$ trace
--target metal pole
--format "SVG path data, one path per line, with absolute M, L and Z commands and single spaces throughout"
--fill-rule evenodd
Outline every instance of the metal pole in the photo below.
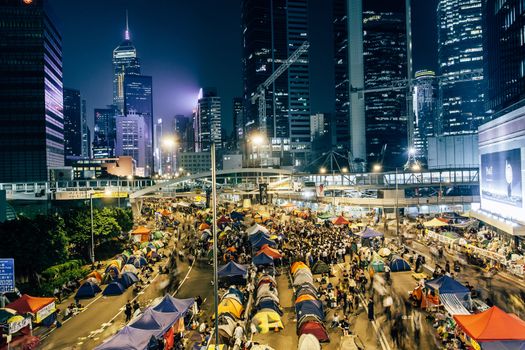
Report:
M 91 227 L 91 261 L 93 265 L 95 261 L 94 236 L 94 230 L 93 211 L 93 194 L 94 193 L 90 192 L 90 207 Z
M 399 236 L 399 218 L 398 199 L 398 168 L 396 168 L 395 177 L 396 194 L 395 195 L 395 209 L 396 227 L 396 235 Z
M 213 234 L 213 255 L 214 287 L 214 293 L 215 333 L 215 348 L 217 349 L 219 345 L 218 320 L 218 254 L 218 250 L 217 243 L 218 239 L 217 234 L 217 203 L 216 180 L 216 162 L 215 145 L 213 142 L 211 145 L 211 162 L 212 192 L 212 218 L 213 226 L 212 224 Z
M 118 205 L 119 209 L 121 207 L 120 200 L 121 184 L 120 176 L 118 176 Z

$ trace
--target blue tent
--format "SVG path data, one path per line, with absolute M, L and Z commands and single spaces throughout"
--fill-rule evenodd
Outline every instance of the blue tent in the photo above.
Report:
M 249 237 L 250 242 L 252 245 L 258 241 L 263 238 L 267 238 L 271 237 L 267 234 L 261 231 L 258 231 L 260 232 L 254 234 L 250 236 Z
M 129 327 L 130 326 L 126 326 L 107 341 L 104 343 L 96 347 L 95 350 L 144 350 L 147 346 L 151 337 L 151 331 Z
M 433 290 L 437 290 L 441 294 L 459 294 L 470 293 L 469 289 L 454 279 L 450 277 L 446 276 L 442 276 L 429 281 L 425 283 L 427 287 Z
M 280 308 L 278 303 L 274 300 L 270 299 L 262 299 L 256 306 L 256 308 L 258 311 L 264 309 L 270 309 L 276 312 L 282 316 L 284 314 L 283 313 Z
M 231 287 L 227 290 L 229 291 L 225 294 L 235 294 L 237 297 L 241 302 L 242 303 L 244 303 L 244 296 L 242 292 L 238 289 L 233 287 Z
M 236 263 L 232 261 L 229 262 L 229 263 L 218 268 L 218 277 L 221 278 L 234 277 L 238 277 L 247 278 L 248 273 L 246 267 L 242 265 Z
M 151 308 L 147 308 L 144 312 L 138 319 L 128 326 L 135 328 L 154 331 L 153 335 L 158 336 L 163 334 L 178 320 L 184 316 L 180 313 L 176 312 L 161 312 L 155 311 Z
M 305 315 L 315 315 L 321 319 L 324 319 L 324 313 L 323 309 L 322 304 L 319 300 L 307 300 L 309 301 L 304 301 L 296 304 L 295 307 L 297 318 L 298 319 Z
M 234 212 L 231 212 L 230 217 L 235 220 L 242 220 L 244 218 L 244 214 L 241 213 L 236 211 L 232 211 Z
M 139 279 L 138 278 L 134 273 L 130 272 L 124 272 L 117 281 L 122 284 L 125 288 L 127 288 L 137 282 L 138 282 Z
M 185 315 L 189 309 L 195 302 L 193 298 L 183 299 L 177 299 L 168 294 L 153 308 L 154 311 L 163 312 L 177 312 Z
M 409 271 L 412 269 L 411 268 L 407 261 L 403 259 L 400 257 L 393 257 L 393 258 L 389 265 L 392 273 L 393 272 Z
M 364 230 L 356 234 L 362 238 L 372 238 L 377 237 L 385 235 L 384 234 L 369 227 L 366 227 Z
M 252 247 L 259 249 L 261 247 L 266 244 L 274 247 L 276 246 L 276 242 L 272 240 L 265 236 L 262 237 L 256 241 L 251 241 L 252 245 Z
M 101 291 L 100 287 L 96 284 L 92 282 L 85 282 L 85 283 L 81 285 L 77 292 L 75 296 L 75 299 L 82 299 L 91 298 Z
M 253 264 L 257 266 L 258 265 L 273 265 L 274 263 L 274 259 L 271 257 L 263 253 L 262 254 L 256 255 L 252 260 Z
M 109 296 L 120 295 L 124 292 L 126 288 L 120 283 L 116 281 L 114 281 L 107 285 L 103 293 L 104 296 Z

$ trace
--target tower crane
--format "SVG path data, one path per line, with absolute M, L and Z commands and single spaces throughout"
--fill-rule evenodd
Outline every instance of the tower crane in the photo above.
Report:
M 251 101 L 254 105 L 258 100 L 258 114 L 262 125 L 266 123 L 266 89 L 273 83 L 293 64 L 305 53 L 309 51 L 308 50 L 310 45 L 308 41 L 304 41 L 299 48 L 290 55 L 286 61 L 281 64 L 263 83 L 258 86 L 256 91 L 251 97 Z

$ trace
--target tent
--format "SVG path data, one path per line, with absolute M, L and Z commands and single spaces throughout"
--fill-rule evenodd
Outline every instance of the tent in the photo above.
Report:
M 145 257 L 141 256 L 130 256 L 130 258 L 128 260 L 128 264 L 132 264 L 137 268 L 139 268 L 148 264 L 147 260 Z
M 283 257 L 283 255 L 277 250 L 272 248 L 267 245 L 263 245 L 262 247 L 256 255 L 265 254 L 273 258 L 274 259 L 279 259 Z
M 440 296 L 445 295 L 455 295 L 459 301 L 465 308 L 470 309 L 471 307 L 470 290 L 466 287 L 457 281 L 452 278 L 445 275 L 426 282 L 425 283 L 426 287 L 439 293 Z
M 111 296 L 120 295 L 124 292 L 126 288 L 120 283 L 116 281 L 109 283 L 104 290 L 103 293 L 104 296 Z
M 408 262 L 402 258 L 398 256 L 394 257 L 393 257 L 389 264 L 392 273 L 393 272 L 409 271 L 412 269 L 411 268 Z
M 195 302 L 193 298 L 183 299 L 179 299 L 175 298 L 168 294 L 166 294 L 159 303 L 155 306 L 153 308 L 154 311 L 163 312 L 177 312 L 185 315 L 189 309 L 193 306 L 194 302 Z
M 34 297 L 24 294 L 24 295 L 10 304 L 6 305 L 6 308 L 16 310 L 19 314 L 23 315 L 27 313 L 31 313 L 35 315 L 35 323 L 40 323 L 49 316 L 53 314 L 56 310 L 55 303 L 55 298 L 38 297 Z
M 139 226 L 131 232 L 132 237 L 135 242 L 147 242 L 149 239 L 149 235 L 150 237 L 151 230 L 143 226 Z
M 249 240 L 251 245 L 253 246 L 256 242 L 263 238 L 268 238 L 271 236 L 268 234 L 260 231 L 254 234 L 249 236 Z
M 304 262 L 298 261 L 299 262 L 294 262 L 291 267 L 291 270 L 292 274 L 295 274 L 297 270 L 302 269 L 309 269 L 309 268 Z
M 274 259 L 270 256 L 269 256 L 264 253 L 262 254 L 256 255 L 252 260 L 253 264 L 257 266 L 260 265 L 273 265 L 274 263 Z
M 449 226 L 448 224 L 436 218 L 433 218 L 433 219 L 422 224 L 426 227 L 438 227 Z
M 326 330 L 323 324 L 319 322 L 311 321 L 306 321 L 308 322 L 304 322 L 299 328 L 298 331 L 298 335 L 308 334 L 312 334 L 313 335 L 317 338 L 319 342 L 328 342 L 329 338 Z
M 7 320 L 8 320 L 17 314 L 17 311 L 12 309 L 6 308 L 0 308 L 0 324 L 3 324 L 7 322 Z
M 305 301 L 313 301 L 318 300 L 316 296 L 308 294 L 305 294 L 300 296 L 295 300 L 295 304 Z
M 307 300 L 309 301 L 304 301 L 295 304 L 295 307 L 297 318 L 298 319 L 305 315 L 314 315 L 318 317 L 320 318 L 318 319 L 324 319 L 324 311 L 322 305 L 322 303 L 318 300 Z
M 266 234 L 270 233 L 268 232 L 270 231 L 263 226 L 259 224 L 255 224 L 247 229 L 246 231 L 248 235 L 249 236 L 250 236 L 259 232 L 261 232 Z
M 120 283 L 126 288 L 127 288 L 140 280 L 138 278 L 135 273 L 129 272 L 123 272 L 118 280 L 119 284 Z
M 271 275 L 265 274 L 267 275 L 261 275 L 257 280 L 257 286 L 259 286 L 262 284 L 268 283 L 272 283 L 275 285 L 276 285 L 276 281 L 274 277 Z
M 276 245 L 275 241 L 272 240 L 266 237 L 261 237 L 258 241 L 254 242 L 252 242 L 252 247 L 259 249 L 260 248 L 265 245 L 271 246 L 275 247 Z
M 219 303 L 218 308 L 218 314 L 221 315 L 219 314 L 227 313 L 232 315 L 238 319 L 240 319 L 243 311 L 243 307 L 241 303 L 240 304 L 238 300 L 231 298 L 226 298 L 228 299 L 224 299 Z
M 313 278 L 311 275 L 307 274 L 299 274 L 294 278 L 293 282 L 293 286 L 298 286 L 308 282 L 309 283 L 314 283 Z
M 234 212 L 231 212 L 230 217 L 234 220 L 242 220 L 244 218 L 244 214 L 241 213 L 236 211 L 232 211 Z
M 119 331 L 119 332 L 104 343 L 96 347 L 95 350 L 117 350 L 121 349 L 134 350 L 144 350 L 147 346 L 151 337 L 151 331 L 135 328 L 128 326 L 126 326 Z
M 256 315 L 252 318 L 252 322 L 256 327 L 259 333 L 264 334 L 268 333 L 271 330 L 279 330 L 284 328 L 284 327 L 279 314 L 272 310 L 268 309 L 264 309 L 254 314 Z
M 75 296 L 75 299 L 85 299 L 94 297 L 95 295 L 101 291 L 100 287 L 96 284 L 92 282 L 84 282 L 80 287 L 77 292 Z
M 238 264 L 232 261 L 231 261 L 225 265 L 220 266 L 217 273 L 219 278 L 239 277 L 245 279 L 247 278 L 248 273 L 247 268 L 243 265 Z
M 159 213 L 163 216 L 167 216 L 171 215 L 171 212 L 169 210 L 165 209 L 164 209 Z
M 313 265 L 312 270 L 311 268 L 313 274 L 316 274 L 329 273 L 330 271 L 331 270 L 329 265 L 328 265 L 324 262 L 320 260 L 319 260 Z
M 99 284 L 102 280 L 102 277 L 98 271 L 94 270 L 86 276 L 86 280 L 90 278 L 93 278 L 97 280 Z
M 138 270 L 134 265 L 130 264 L 125 264 L 121 271 L 124 273 L 126 272 L 130 272 L 136 274 L 138 274 L 139 271 Z
M 263 299 L 256 305 L 256 309 L 259 311 L 263 309 L 270 309 L 278 313 L 278 314 L 282 316 L 283 314 L 279 304 L 275 301 L 270 299 Z
M 471 338 L 480 344 L 481 349 L 499 349 L 520 350 L 525 349 L 525 321 L 519 319 L 516 315 L 507 313 L 495 306 L 494 306 L 483 312 L 472 315 L 455 315 L 454 319 L 460 328 Z
M 198 228 L 198 229 L 202 231 L 203 230 L 210 229 L 210 225 L 206 223 L 201 223 Z
M 305 333 L 300 336 L 298 343 L 298 350 L 321 350 L 321 346 L 318 339 L 312 334 Z
M 364 230 L 356 234 L 362 238 L 371 238 L 383 236 L 384 234 L 369 227 L 366 227 Z
M 105 274 L 108 275 L 113 279 L 117 278 L 120 272 L 120 268 L 117 265 L 111 264 L 105 269 Z
M 332 222 L 335 225 L 348 225 L 350 223 L 344 216 L 340 216 L 338 217 L 333 219 Z
M 134 328 L 154 331 L 153 335 L 158 337 L 162 335 L 182 317 L 182 314 L 175 312 L 166 312 L 166 313 L 154 311 L 152 308 L 147 308 L 139 318 L 134 321 L 129 326 Z

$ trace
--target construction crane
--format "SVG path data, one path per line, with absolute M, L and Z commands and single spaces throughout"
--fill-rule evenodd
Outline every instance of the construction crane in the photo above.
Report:
M 258 101 L 258 114 L 262 125 L 265 125 L 266 121 L 266 89 L 273 83 L 293 64 L 298 60 L 300 56 L 309 51 L 308 50 L 310 45 L 308 41 L 304 41 L 298 49 L 292 53 L 288 59 L 283 63 L 261 84 L 257 87 L 257 91 L 251 97 L 251 101 L 253 105 Z

